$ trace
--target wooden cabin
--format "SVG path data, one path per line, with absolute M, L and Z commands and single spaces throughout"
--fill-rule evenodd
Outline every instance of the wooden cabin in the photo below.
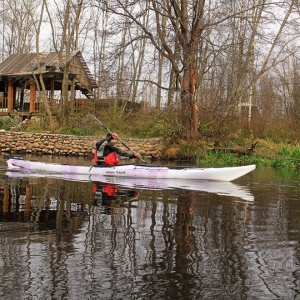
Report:
M 15 54 L 11 55 L 0 64 L 0 116 L 11 115 L 29 116 L 35 114 L 39 114 L 42 110 L 42 102 L 37 84 L 44 83 L 47 97 L 51 107 L 59 106 L 61 95 L 64 68 L 69 62 L 69 75 L 68 82 L 70 94 L 75 95 L 80 94 L 79 98 L 82 99 L 84 96 L 87 100 L 93 98 L 93 89 L 98 88 L 97 84 L 90 71 L 80 51 L 75 51 L 71 53 L 69 61 L 66 58 L 66 53 L 59 54 L 55 52 Z M 38 78 L 42 75 L 42 82 Z

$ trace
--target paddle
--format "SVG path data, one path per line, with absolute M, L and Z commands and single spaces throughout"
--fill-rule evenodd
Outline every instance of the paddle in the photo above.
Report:
M 110 131 L 98 118 L 93 115 L 94 114 L 89 113 L 89 115 L 93 118 L 106 130 L 111 134 L 112 134 L 114 133 Z M 136 152 L 132 150 L 126 143 L 121 140 L 122 139 L 118 137 L 117 140 L 119 140 L 127 149 L 133 153 L 134 153 Z M 147 162 L 144 159 L 140 158 L 141 161 L 145 163 Z

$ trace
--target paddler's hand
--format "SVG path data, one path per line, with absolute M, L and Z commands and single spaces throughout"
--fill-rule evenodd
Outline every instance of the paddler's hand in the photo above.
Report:
M 114 133 L 112 133 L 112 135 L 113 139 L 117 140 L 118 138 L 118 134 Z
M 134 154 L 135 158 L 140 159 L 141 157 L 142 156 L 138 153 L 136 153 Z

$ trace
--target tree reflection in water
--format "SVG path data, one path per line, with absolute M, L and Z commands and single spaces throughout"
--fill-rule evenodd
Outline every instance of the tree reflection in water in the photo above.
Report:
M 1 283 L 0 294 L 3 299 L 43 298 L 48 299 L 202 299 L 245 299 L 296 298 L 299 293 L 299 245 L 300 233 L 298 221 L 300 215 L 298 182 L 285 184 L 262 184 L 264 180 L 259 180 L 259 184 L 253 184 L 250 179 L 245 179 L 245 185 L 251 187 L 254 197 L 238 198 L 242 193 L 241 188 L 233 194 L 208 193 L 206 184 L 204 190 L 169 189 L 153 190 L 142 188 L 132 188 L 100 182 L 87 182 L 71 181 L 52 178 L 31 178 L 25 177 L 18 179 L 7 178 L 1 180 L 0 203 L 0 268 Z M 221 190 L 216 185 L 214 191 Z M 252 201 L 242 201 L 246 198 Z

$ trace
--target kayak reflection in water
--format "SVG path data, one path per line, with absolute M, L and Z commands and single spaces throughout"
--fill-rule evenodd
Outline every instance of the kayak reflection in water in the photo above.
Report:
M 106 209 L 104 209 L 104 213 L 109 214 L 114 214 L 114 208 L 126 206 L 139 199 L 138 191 L 134 190 L 122 189 L 118 186 L 114 184 L 108 183 L 98 182 L 94 182 L 93 186 L 94 200 L 93 204 L 96 206 L 101 206 Z

